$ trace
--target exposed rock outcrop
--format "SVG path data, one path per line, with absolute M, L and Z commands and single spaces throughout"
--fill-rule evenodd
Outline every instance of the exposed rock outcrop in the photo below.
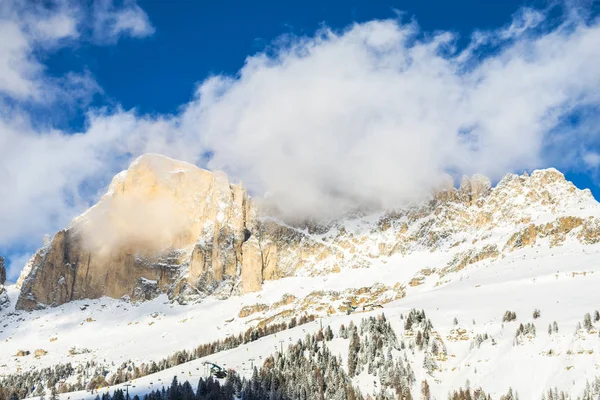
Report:
M 243 244 L 243 259 L 241 273 L 242 291 L 245 293 L 254 292 L 260 290 L 263 278 L 263 258 L 259 243 L 256 238 L 251 238 Z
M 496 245 L 489 244 L 479 249 L 474 248 L 462 253 L 456 254 L 446 267 L 440 271 L 440 277 L 448 273 L 457 272 L 469 265 L 490 258 L 494 258 L 498 257 L 499 253 Z
M 5 262 L 4 258 L 0 256 L 0 285 L 2 285 L 5 283 L 6 279 L 6 273 Z
M 7 292 L 3 285 L 0 284 L 0 310 L 4 308 L 7 308 L 10 304 L 10 300 L 8 296 Z
M 4 284 L 6 280 L 6 275 L 5 262 L 4 258 L 0 256 L 0 310 L 9 306 L 10 302 L 7 292 L 4 286 Z

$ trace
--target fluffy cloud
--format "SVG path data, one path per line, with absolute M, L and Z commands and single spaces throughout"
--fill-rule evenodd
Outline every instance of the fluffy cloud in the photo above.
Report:
M 223 169 L 259 196 L 269 191 L 271 200 L 287 217 L 331 216 L 353 207 L 394 207 L 422 199 L 433 189 L 462 174 L 483 173 L 496 180 L 507 172 L 549 165 L 568 168 L 586 168 L 597 163 L 598 113 L 587 111 L 600 108 L 600 21 L 587 19 L 571 10 L 561 22 L 548 20 L 543 12 L 524 9 L 504 28 L 493 31 L 476 31 L 465 49 L 456 49 L 456 36 L 450 32 L 422 33 L 416 23 L 405 24 L 398 20 L 381 20 L 353 25 L 342 31 L 321 30 L 311 37 L 282 37 L 264 52 L 249 57 L 236 76 L 213 76 L 198 85 L 194 99 L 175 116 L 147 116 L 124 110 L 91 110 L 85 131 L 74 135 L 32 126 L 28 113 L 15 102 L 16 98 L 44 96 L 43 67 L 31 50 L 37 42 L 24 33 L 13 63 L 0 64 L 0 85 L 7 111 L 0 111 L 0 186 L 7 195 L 0 196 L 0 248 L 37 247 L 44 233 L 54 232 L 98 198 L 114 174 L 143 152 L 158 152 L 213 169 Z M 142 10 L 133 3 L 125 3 L 124 9 L 115 9 L 111 3 L 102 2 L 90 13 L 111 13 L 88 30 L 91 40 L 115 42 L 119 35 L 144 36 L 154 31 Z M 54 45 L 80 39 L 86 30 L 70 28 L 66 22 L 54 30 Z M 3 20 L 0 28 L 30 32 L 14 22 Z M 569 122 L 576 115 L 583 130 Z M 32 31 L 44 32 L 43 23 Z M 12 275 L 20 268 L 15 260 Z M 74 26 L 81 26 L 76 13 Z
M 200 86 L 197 101 L 191 104 L 183 116 L 184 129 L 197 129 L 203 147 L 212 151 L 208 167 L 228 170 L 254 188 L 271 191 L 275 202 L 288 215 L 312 215 L 316 212 L 334 213 L 358 206 L 393 207 L 420 199 L 452 175 L 483 173 L 496 180 L 510 171 L 552 164 L 560 167 L 567 161 L 555 157 L 555 149 L 576 148 L 587 138 L 562 122 L 582 107 L 599 104 L 600 72 L 598 68 L 600 31 L 597 20 L 588 22 L 572 17 L 553 27 L 540 12 L 523 9 L 509 26 L 496 31 L 475 33 L 471 44 L 464 51 L 455 51 L 455 36 L 447 32 L 423 34 L 415 24 L 403 25 L 391 20 L 357 24 L 342 32 L 322 31 L 313 38 L 294 38 L 269 53 L 275 56 L 260 54 L 249 58 L 237 78 L 215 77 Z

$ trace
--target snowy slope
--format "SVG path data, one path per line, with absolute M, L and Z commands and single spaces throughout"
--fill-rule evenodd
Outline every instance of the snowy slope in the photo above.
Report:
M 446 398 L 449 391 L 466 385 L 480 386 L 496 399 L 511 387 L 524 399 L 539 399 L 548 388 L 556 386 L 576 396 L 582 392 L 587 382 L 600 375 L 600 322 L 595 322 L 593 330 L 576 329 L 586 314 L 600 308 L 598 301 L 600 249 L 596 228 L 600 207 L 587 191 L 579 191 L 551 171 L 526 179 L 509 175 L 487 196 L 471 207 L 463 201 L 449 201 L 434 209 L 423 208 L 398 214 L 390 220 L 390 229 L 374 229 L 387 217 L 383 213 L 340 221 L 321 234 L 302 231 L 312 240 L 365 261 L 356 268 L 344 268 L 333 274 L 327 267 L 317 274 L 313 273 L 330 260 L 312 260 L 308 269 L 299 270 L 296 276 L 264 282 L 262 291 L 220 300 L 210 297 L 197 304 L 187 306 L 168 301 L 166 294 L 152 301 L 134 304 L 109 298 L 76 301 L 53 308 L 29 312 L 13 310 L 19 292 L 15 286 L 7 287 L 12 306 L 0 311 L 0 377 L 69 362 L 76 366 L 93 360 L 113 374 L 127 359 L 138 363 L 158 361 L 180 350 L 190 350 L 202 344 L 238 334 L 265 321 L 269 323 L 286 322 L 294 315 L 313 314 L 321 317 L 317 321 L 265 337 L 251 343 L 134 380 L 129 393 L 140 393 L 168 384 L 174 375 L 191 381 L 207 374 L 202 362 L 209 360 L 249 376 L 251 363 L 256 365 L 282 345 L 299 339 L 323 326 L 330 325 L 337 334 L 339 326 L 383 311 L 400 339 L 414 340 L 410 332 L 405 332 L 400 316 L 414 308 L 425 311 L 447 349 L 447 357 L 437 363 L 439 369 L 428 375 L 423 366 L 423 351 L 410 356 L 418 382 L 427 379 L 436 398 Z M 534 323 L 537 335 L 515 345 L 515 334 L 520 323 Z M 362 374 L 354 378 L 364 394 L 374 391 L 376 378 Z M 335 353 L 347 358 L 348 340 L 336 338 L 329 345 Z M 383 303 L 383 310 L 361 312 L 361 304 Z M 476 347 L 473 343 L 477 334 L 487 334 L 493 338 Z M 518 314 L 515 322 L 501 321 L 507 309 Z M 95 397 L 86 391 L 64 395 L 72 399 Z M 359 306 L 355 314 L 345 315 L 347 300 Z M 386 251 L 396 241 L 407 251 Z M 549 335 L 547 329 L 556 320 L 559 332 Z M 542 312 L 538 319 L 531 316 L 536 308 Z M 34 354 L 37 349 L 48 352 L 36 358 Z M 31 352 L 27 356 L 15 356 L 22 350 Z M 68 381 L 75 384 L 78 377 L 75 373 Z M 438 239 L 426 243 L 431 233 Z M 427 235 L 420 234 L 424 226 L 428 227 Z M 69 354 L 74 346 L 80 354 Z
M 416 288 L 403 299 L 385 305 L 384 312 L 389 320 L 394 322 L 399 333 L 403 331 L 399 315 L 413 308 L 424 309 L 447 346 L 449 357 L 430 378 L 421 369 L 416 371 L 418 380 L 429 378 L 433 393 L 442 399 L 450 389 L 463 386 L 468 379 L 473 387 L 480 386 L 493 395 L 504 394 L 510 385 L 524 398 L 540 398 L 545 389 L 555 386 L 575 394 L 582 391 L 586 381 L 597 375 L 600 364 L 598 332 L 575 331 L 577 324 L 582 322 L 584 314 L 598 308 L 597 291 L 600 284 L 600 274 L 596 272 L 599 246 L 570 246 L 556 249 L 534 248 L 515 252 L 499 262 L 474 264 L 459 272 L 450 283 L 432 288 L 423 285 Z M 204 304 L 193 308 L 168 304 L 157 301 L 134 306 L 121 302 L 107 299 L 91 302 L 85 311 L 79 310 L 85 302 L 78 302 L 47 311 L 35 312 L 23 321 L 16 322 L 24 316 L 13 315 L 2 322 L 11 324 L 2 333 L 3 374 L 15 368 L 27 369 L 64 361 L 81 362 L 88 358 L 118 362 L 131 358 L 135 360 L 152 360 L 166 356 L 176 350 L 183 349 L 245 329 L 244 320 L 237 318 L 229 324 L 225 322 L 244 303 L 256 301 L 259 294 Z M 209 356 L 209 360 L 248 374 L 251 357 L 257 363 L 277 348 L 280 340 L 289 343 L 318 328 L 320 321 L 311 323 L 267 337 L 241 347 Z M 189 380 L 206 373 L 201 359 L 133 381 L 139 392 L 171 380 L 174 374 Z M 519 322 L 535 322 L 538 337 L 520 346 L 513 346 L 513 339 Z M 272 292 L 313 285 L 327 288 L 327 282 L 306 278 L 291 278 L 273 288 Z M 331 325 L 335 333 L 341 323 L 347 324 L 349 319 L 357 321 L 368 313 L 339 315 L 322 318 L 323 325 Z M 471 340 L 476 333 L 488 333 L 497 341 L 496 347 L 485 342 L 479 349 L 470 350 Z M 44 348 L 49 353 L 37 360 L 32 357 L 12 357 L 19 349 L 33 349 Z M 455 316 L 469 340 L 451 340 Z M 68 358 L 65 353 L 74 345 L 91 349 L 93 353 Z M 516 311 L 518 322 L 502 323 L 502 316 L 506 310 Z M 559 333 L 548 336 L 546 329 L 555 320 L 559 326 Z M 533 321 L 532 312 L 536 308 L 541 310 L 541 317 Z M 340 276 L 329 286 L 336 288 L 345 277 Z M 344 342 L 337 350 L 343 355 L 348 346 Z M 83 322 L 89 315 L 95 322 Z M 551 348 L 556 356 L 546 355 Z M 153 312 L 159 312 L 159 317 L 149 316 Z M 420 368 L 423 361 L 414 363 Z

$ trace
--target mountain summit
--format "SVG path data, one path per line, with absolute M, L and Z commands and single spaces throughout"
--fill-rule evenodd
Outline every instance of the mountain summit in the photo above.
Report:
M 20 278 L 21 292 L 17 305 L 18 309 L 31 309 L 51 305 L 59 305 L 74 299 L 128 296 L 135 300 L 149 299 L 161 292 L 168 292 L 174 298 L 190 291 L 198 280 L 203 280 L 203 288 L 210 287 L 213 283 L 232 279 L 243 274 L 249 282 L 252 274 L 260 274 L 260 270 L 249 271 L 253 266 L 244 255 L 243 244 L 248 234 L 247 224 L 253 220 L 251 207 L 246 191 L 239 186 L 231 184 L 223 173 L 206 171 L 190 164 L 153 154 L 140 156 L 127 170 L 115 176 L 107 192 L 96 205 L 72 221 L 69 227 L 57 233 L 51 241 L 33 256 Z M 255 285 L 243 283 L 241 291 L 258 290 Z
M 597 376 L 600 312 L 595 301 L 600 278 L 596 271 L 600 242 L 600 206 L 588 190 L 579 190 L 555 169 L 536 170 L 529 175 L 507 174 L 495 187 L 482 175 L 463 178 L 459 187 L 441 188 L 419 204 L 375 212 L 356 212 L 334 220 L 285 222 L 270 214 L 266 207 L 251 200 L 242 186 L 231 183 L 223 173 L 205 171 L 196 166 L 157 155 L 144 155 L 116 177 L 101 200 L 59 232 L 32 257 L 16 285 L 0 286 L 0 339 L 4 346 L 0 361 L 0 387 L 32 388 L 21 397 L 35 395 L 32 382 L 40 382 L 77 398 L 93 400 L 94 395 L 83 389 L 113 386 L 143 396 L 176 376 L 192 380 L 207 376 L 206 363 L 229 367 L 247 379 L 254 379 L 253 365 L 260 368 L 259 376 L 274 370 L 281 354 L 303 354 L 297 340 L 309 340 L 308 353 L 324 354 L 326 345 L 348 375 L 338 382 L 350 382 L 374 397 L 395 381 L 414 394 L 426 382 L 437 399 L 466 386 L 483 388 L 496 399 L 515 388 L 521 398 L 538 399 L 555 386 L 581 394 Z M 391 371 L 398 367 L 398 379 L 390 381 Z M 315 367 L 292 376 L 310 375 Z M 532 386 L 530 376 L 540 377 Z M 56 371 L 52 378 L 44 371 Z

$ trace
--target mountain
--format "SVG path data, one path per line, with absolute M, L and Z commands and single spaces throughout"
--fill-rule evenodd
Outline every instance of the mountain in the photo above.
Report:
M 128 170 L 117 175 L 98 204 L 74 220 L 68 228 L 61 231 L 31 259 L 19 280 L 21 293 L 15 308 L 27 310 L 59 305 L 72 300 L 107 296 L 115 298 L 126 296 L 135 301 L 152 299 L 161 293 L 168 293 L 170 299 L 185 303 L 213 294 L 222 298 L 259 290 L 264 281 L 290 276 L 326 274 L 349 268 L 369 267 L 398 253 L 406 255 L 420 250 L 457 252 L 452 264 L 440 269 L 442 273 L 462 268 L 466 264 L 532 244 L 541 239 L 549 240 L 554 247 L 575 229 L 578 240 L 596 244 L 600 239 L 596 203 L 589 191 L 580 191 L 555 170 L 535 171 L 531 177 L 508 175 L 493 189 L 486 177 L 465 178 L 458 189 L 451 188 L 439 192 L 422 206 L 375 215 L 356 216 L 349 220 L 331 221 L 324 225 L 306 223 L 302 226 L 291 226 L 268 216 L 261 216 L 243 188 L 230 183 L 224 174 L 206 171 L 189 164 L 152 154 L 139 157 Z M 579 216 L 581 210 L 594 210 L 592 215 Z M 509 232 L 509 236 L 499 242 L 495 236 Z
M 164 292 L 181 300 L 197 287 L 204 291 L 219 285 L 220 290 L 228 282 L 227 291 L 246 292 L 259 289 L 256 284 L 258 279 L 253 250 L 244 245 L 248 229 L 253 220 L 251 204 L 245 191 L 238 185 L 231 185 L 224 174 L 206 171 L 186 163 L 153 154 L 140 157 L 128 169 L 114 178 L 107 192 L 98 203 L 73 221 L 69 227 L 57 233 L 51 241 L 33 256 L 20 279 L 21 295 L 16 305 L 17 309 L 32 309 L 50 305 L 59 305 L 72 300 L 105 296 L 116 298 L 127 296 L 134 300 L 150 299 Z M 244 278 L 239 287 L 233 287 L 232 278 Z
M 202 363 L 210 361 L 236 370 L 241 376 L 252 379 L 252 364 L 274 374 L 267 358 L 286 351 L 283 347 L 329 326 L 333 337 L 316 345 L 310 339 L 307 345 L 319 354 L 329 351 L 342 363 L 347 379 L 365 395 L 392 394 L 387 359 L 404 361 L 403 383 L 416 399 L 424 381 L 438 400 L 469 384 L 498 399 L 512 388 L 523 398 L 539 398 L 554 386 L 578 397 L 584 393 L 587 381 L 594 382 L 600 362 L 596 294 L 600 276 L 596 272 L 600 251 L 600 205 L 587 190 L 579 190 L 554 168 L 504 177 L 494 188 L 483 175 L 463 179 L 459 188 L 446 187 L 419 204 L 378 212 L 361 211 L 330 221 L 283 221 L 252 200 L 240 185 L 231 184 L 226 176 L 158 155 L 144 155 L 114 178 L 108 191 L 97 204 L 56 235 L 32 257 L 16 285 L 6 286 L 7 307 L 0 311 L 0 339 L 4 350 L 0 356 L 0 383 L 27 388 L 21 398 L 62 379 L 60 391 L 71 392 L 93 386 L 118 385 L 131 380 L 140 396 L 169 382 L 174 375 L 194 381 L 207 374 Z M 372 336 L 369 319 L 384 313 L 386 324 L 373 329 L 387 332 L 385 337 Z M 354 342 L 345 330 L 351 321 L 358 328 Z M 88 391 L 68 395 L 92 399 Z M 276 373 L 297 374 L 283 367 Z M 368 347 L 382 339 L 384 347 Z M 406 325 L 408 315 L 417 322 Z

